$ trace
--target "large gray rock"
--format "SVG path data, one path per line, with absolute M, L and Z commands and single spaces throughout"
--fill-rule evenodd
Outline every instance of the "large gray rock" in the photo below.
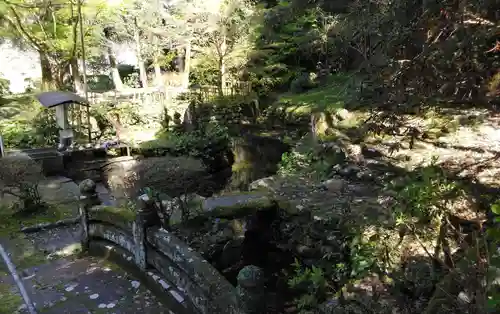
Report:
M 177 197 L 188 192 L 192 192 L 199 183 L 201 177 L 205 175 L 204 167 L 200 161 L 192 158 L 184 157 L 167 157 L 156 157 L 144 159 L 132 158 L 123 158 L 123 160 L 117 160 L 103 169 L 103 180 L 109 188 L 111 193 L 119 202 L 136 197 L 140 194 L 141 189 L 148 187 L 156 191 L 171 197 Z

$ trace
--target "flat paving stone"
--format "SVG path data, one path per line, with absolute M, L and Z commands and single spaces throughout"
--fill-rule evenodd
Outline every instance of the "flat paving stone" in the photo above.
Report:
M 90 257 L 86 257 L 82 259 L 61 259 L 42 265 L 24 270 L 20 273 L 28 294 L 32 299 L 39 313 L 124 313 L 146 313 L 169 314 L 173 313 L 148 290 L 134 278 L 118 267 L 101 259 Z M 13 293 L 18 293 L 10 276 L 0 277 L 0 283 L 6 283 L 11 285 Z M 18 313 L 29 313 L 22 306 Z

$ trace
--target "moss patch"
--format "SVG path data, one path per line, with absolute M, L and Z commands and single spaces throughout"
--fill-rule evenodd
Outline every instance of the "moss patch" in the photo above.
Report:
M 61 205 L 61 206 L 50 205 L 48 208 L 40 210 L 40 211 L 32 214 L 22 215 L 18 213 L 10 206 L 0 206 L 0 237 L 4 236 L 8 236 L 14 233 L 19 232 L 22 227 L 27 227 L 45 223 L 54 223 L 60 220 L 73 217 L 73 210 L 67 207 Z
M 250 214 L 261 209 L 265 209 L 272 208 L 275 204 L 274 200 L 264 196 L 264 197 L 256 199 L 252 199 L 232 205 L 228 206 L 217 206 L 209 212 L 209 216 L 214 217 L 227 218 L 231 218 L 243 216 Z
M 16 267 L 16 269 L 20 270 L 32 267 L 38 265 L 43 264 L 47 262 L 47 256 L 42 252 L 37 250 L 31 241 L 30 241 L 22 234 L 18 233 L 13 235 L 11 241 L 10 239 L 6 249 L 11 255 L 10 257 L 12 262 Z M 0 271 L 9 271 L 3 261 L 0 265 Z
M 135 212 L 128 208 L 118 207 L 104 206 L 100 206 L 99 205 L 98 210 L 95 211 L 100 215 L 104 215 L 108 214 L 110 218 L 114 218 L 118 216 L 127 222 L 132 222 L 135 220 L 136 214 Z
M 37 250 L 32 242 L 28 240 L 26 236 L 20 232 L 22 226 L 31 226 L 42 223 L 52 223 L 62 219 L 69 218 L 70 211 L 63 207 L 51 207 L 38 213 L 33 214 L 25 217 L 21 217 L 15 214 L 14 210 L 10 207 L 4 206 L 0 208 L 0 238 L 8 239 L 7 241 L 6 248 L 11 255 L 12 262 L 19 269 L 24 269 L 47 262 L 47 256 L 42 252 Z M 0 263 L 0 270 L 6 270 L 5 263 Z
M 16 313 L 20 307 L 23 303 L 22 297 L 20 295 L 13 291 L 11 286 L 6 284 L 0 283 L 0 296 L 2 300 L 0 303 L 0 313 Z
M 328 84 L 310 90 L 304 93 L 296 94 L 284 94 L 279 100 L 277 104 L 280 105 L 288 105 L 286 111 L 292 113 L 300 115 L 301 114 L 307 114 L 315 110 L 325 110 L 336 109 L 344 107 L 347 97 L 347 91 L 346 87 L 351 78 L 349 76 L 341 75 L 331 76 Z

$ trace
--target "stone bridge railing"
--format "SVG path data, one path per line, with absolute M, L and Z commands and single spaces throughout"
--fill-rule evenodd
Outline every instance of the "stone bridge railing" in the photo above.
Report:
M 167 304 L 177 304 L 180 312 L 210 314 L 262 313 L 260 296 L 264 290 L 262 269 L 252 266 L 248 266 L 242 269 L 238 277 L 238 287 L 234 287 L 200 255 L 171 233 L 157 226 L 157 219 L 150 199 L 145 194 L 138 198 L 136 211 L 102 206 L 97 195 L 95 183 L 87 179 L 80 184 L 80 216 L 83 232 L 81 249 L 92 254 L 112 256 L 117 263 L 132 267 L 151 289 L 167 299 Z

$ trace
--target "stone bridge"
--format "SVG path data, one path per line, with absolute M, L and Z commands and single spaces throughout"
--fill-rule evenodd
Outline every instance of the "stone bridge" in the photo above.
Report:
M 263 290 L 263 271 L 254 266 L 245 266 L 238 275 L 238 287 L 233 286 L 199 254 L 170 232 L 158 226 L 156 213 L 153 208 L 154 202 L 145 195 L 140 196 L 134 210 L 101 205 L 94 181 L 87 179 L 80 184 L 79 214 L 77 218 L 60 221 L 57 225 L 68 225 L 64 228 L 42 236 L 48 242 L 60 237 L 65 244 L 77 241 L 81 246 L 83 253 L 21 271 L 20 276 L 30 300 L 18 308 L 18 313 L 29 313 L 30 304 L 40 313 L 181 313 L 215 314 L 220 313 L 262 313 L 262 303 L 258 306 Z M 10 293 L 16 293 L 16 286 L 10 275 L 0 276 L 0 288 L 6 285 L 10 287 Z M 22 231 L 29 232 L 41 229 L 45 232 L 55 226 L 39 225 L 31 230 L 26 228 Z

